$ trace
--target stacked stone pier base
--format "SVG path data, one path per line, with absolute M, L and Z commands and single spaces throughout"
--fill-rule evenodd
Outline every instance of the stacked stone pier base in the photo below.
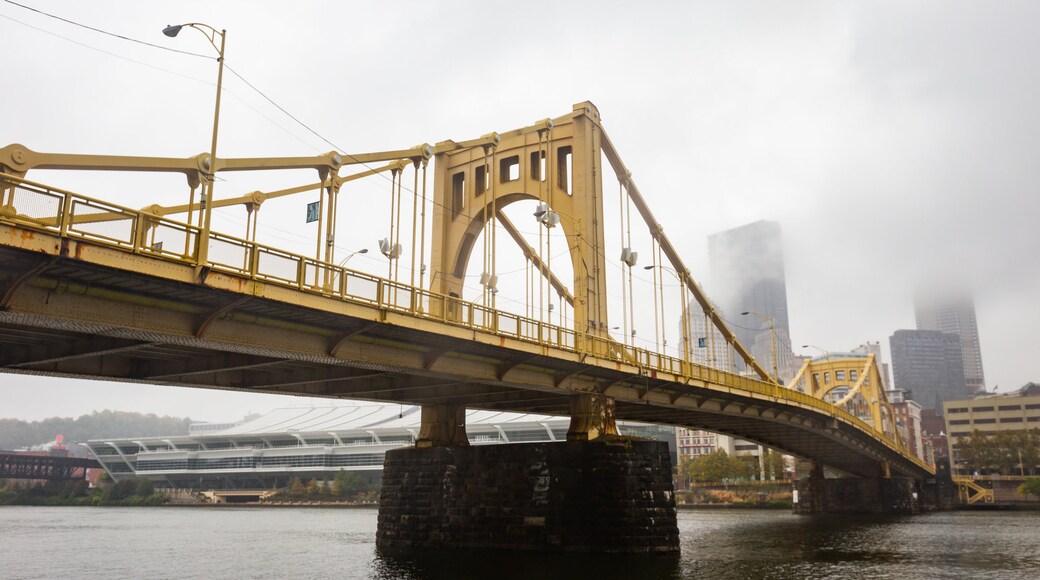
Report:
M 607 437 L 588 441 L 477 446 L 406 448 L 386 452 L 376 543 L 380 549 L 440 549 L 476 548 L 578 552 L 650 553 L 678 553 L 679 541 L 667 443 Z
M 910 515 L 922 512 L 922 499 L 917 480 L 903 477 L 875 478 L 850 478 L 828 479 L 811 477 L 797 482 L 795 486 L 795 494 L 794 513 L 799 514 L 894 514 Z

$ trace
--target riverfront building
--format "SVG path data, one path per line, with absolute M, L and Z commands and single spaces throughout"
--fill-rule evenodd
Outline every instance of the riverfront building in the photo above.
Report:
M 87 445 L 115 481 L 136 477 L 146 477 L 162 488 L 217 489 L 267 489 L 286 485 L 291 478 L 312 479 L 332 479 L 339 470 L 356 471 L 373 481 L 380 481 L 385 451 L 414 444 L 420 428 L 420 407 L 385 404 L 358 404 L 351 406 L 330 406 L 280 409 L 236 423 L 221 424 L 219 429 L 205 423 L 188 435 L 91 440 Z M 570 418 L 471 410 L 467 412 L 466 429 L 471 445 L 565 441 Z M 674 454 L 674 428 L 619 421 L 618 428 L 623 434 L 650 437 L 669 442 Z
M 897 424 L 911 453 L 925 461 L 930 462 L 928 455 L 925 450 L 922 434 L 921 415 L 922 408 L 917 402 L 910 399 L 904 390 L 899 389 L 885 391 L 889 401 L 892 405 Z
M 733 438 L 708 431 L 683 428 L 676 428 L 677 456 L 680 462 L 689 458 L 695 458 L 701 455 L 709 454 L 721 449 L 732 455 L 735 451 L 735 442 Z M 758 445 L 753 445 L 757 449 Z
M 976 430 L 988 436 L 1002 432 L 1040 429 L 1040 384 L 1030 382 L 1014 392 L 1003 394 L 996 394 L 970 399 L 948 401 L 944 403 L 944 413 L 951 456 L 956 463 L 957 457 L 956 451 L 959 438 L 967 438 Z

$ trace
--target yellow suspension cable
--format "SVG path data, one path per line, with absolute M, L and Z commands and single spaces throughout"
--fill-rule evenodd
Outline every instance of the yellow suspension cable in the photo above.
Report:
M 420 288 L 424 287 L 425 241 L 426 217 L 427 195 L 427 169 L 428 161 L 424 159 L 422 163 L 422 199 L 421 220 L 420 243 L 420 256 L 419 260 L 420 274 Z
M 631 333 L 631 346 L 635 347 L 635 337 L 634 300 L 633 279 L 632 268 L 628 268 L 628 300 L 629 325 Z M 626 184 L 625 191 L 625 218 L 627 242 L 627 247 L 632 248 L 631 225 L 631 203 L 630 190 Z
M 623 309 L 623 344 L 628 344 L 628 337 L 629 333 L 628 328 L 629 323 L 628 316 L 628 305 L 627 290 L 625 284 L 626 273 L 625 266 L 632 267 L 625 263 L 622 263 L 621 276 L 622 297 Z M 620 238 L 624 247 L 624 229 L 625 225 L 624 218 L 624 198 L 623 185 L 619 179 L 619 216 Z
M 661 353 L 660 334 L 660 327 L 658 319 L 658 282 L 660 267 L 658 260 L 658 254 L 656 251 L 656 239 L 652 239 L 651 244 L 651 252 L 653 263 L 653 285 L 652 290 L 653 294 L 654 306 L 655 348 L 656 352 Z
M 541 278 L 545 265 L 544 259 L 540 259 L 538 267 L 539 273 L 537 281 L 538 283 L 538 319 L 540 324 L 543 320 L 542 312 L 545 308 L 543 296 L 543 286 L 541 282 Z M 544 193 L 544 187 L 543 183 L 547 183 L 547 177 L 549 161 L 546 153 L 542 152 L 541 144 L 542 132 L 539 132 L 539 143 L 540 151 L 546 160 L 546 172 L 541 172 L 542 181 L 539 185 L 538 191 L 540 203 L 547 205 L 547 194 Z M 539 222 L 538 231 L 538 248 L 539 258 L 542 258 L 543 242 L 543 227 Z
M 413 172 L 414 176 L 412 193 L 413 201 L 413 209 L 411 222 L 412 226 L 410 257 L 411 270 L 410 275 L 410 286 L 415 288 L 415 274 L 416 268 L 415 264 L 416 256 L 416 239 L 418 204 L 418 160 L 413 163 Z M 412 308 L 415 309 L 414 299 L 413 301 Z
M 399 169 L 393 169 L 391 172 L 391 191 L 390 226 L 390 232 L 387 239 L 389 244 L 391 245 L 388 258 L 388 278 L 392 278 L 393 272 L 393 259 L 389 257 L 393 255 L 393 252 L 394 226 L 395 195 Z
M 318 222 L 316 238 L 316 246 L 315 261 L 321 261 L 321 252 L 323 228 L 324 227 L 325 193 L 324 188 L 319 188 Z M 319 286 L 319 278 L 322 268 L 317 266 L 314 271 L 314 285 Z
M 664 277 L 664 267 L 660 243 L 656 245 L 657 251 L 657 262 L 660 266 L 659 269 L 661 270 L 659 279 L 660 283 L 659 289 L 660 295 L 661 321 L 661 332 L 663 351 L 662 349 L 662 354 L 667 354 L 667 346 L 666 329 L 667 325 L 665 313 Z
M 552 211 L 553 206 L 554 191 L 552 180 L 553 176 L 552 149 L 552 128 L 549 128 L 547 134 L 547 143 L 546 164 L 547 170 L 546 187 L 547 207 Z M 551 285 L 551 260 L 552 256 L 551 247 L 552 230 L 546 226 L 546 239 L 545 276 L 546 298 L 551 301 L 552 290 Z M 551 323 L 551 312 L 546 311 L 546 316 L 547 322 Z
M 403 167 L 397 182 L 396 205 L 396 236 L 392 241 L 391 253 L 394 254 L 400 244 L 399 241 L 401 229 L 401 215 L 403 179 Z M 399 253 L 394 260 L 394 271 L 393 280 L 399 282 L 399 272 L 400 258 Z M 395 303 L 396 301 L 396 288 L 395 290 Z
M 486 146 L 483 149 L 484 156 L 482 165 L 483 169 L 482 175 L 480 180 L 475 180 L 474 186 L 475 190 L 479 190 L 483 194 L 482 215 L 482 284 L 482 297 L 481 304 L 486 307 L 488 304 L 488 285 L 487 281 L 489 276 L 488 267 L 489 238 L 488 227 L 488 194 L 486 185 L 487 181 L 487 156 L 488 150 Z
M 497 307 L 497 200 L 496 181 L 494 171 L 496 164 L 496 156 L 497 148 L 492 148 L 490 164 L 486 172 L 486 178 L 489 184 L 487 188 L 491 197 L 491 203 L 490 238 L 491 266 L 490 279 L 496 283 L 489 286 L 489 291 L 491 295 L 491 307 L 494 311 Z

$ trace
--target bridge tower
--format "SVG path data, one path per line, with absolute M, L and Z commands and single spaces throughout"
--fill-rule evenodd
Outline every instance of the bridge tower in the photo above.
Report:
M 586 336 L 609 338 L 604 240 L 601 131 L 599 110 L 590 102 L 574 104 L 572 114 L 539 122 L 534 127 L 502 133 L 492 133 L 471 142 L 443 142 L 436 145 L 431 262 L 431 291 L 460 300 L 459 305 L 448 304 L 448 319 L 458 319 L 462 295 L 470 261 L 475 252 L 485 252 L 484 271 L 479 273 L 487 307 L 495 308 L 497 222 L 514 229 L 502 212 L 508 206 L 521 200 L 537 200 L 539 227 L 563 229 L 573 272 L 573 297 L 566 297 L 572 304 L 575 347 L 582 352 Z M 595 394 L 573 396 L 569 440 L 587 440 L 616 433 L 613 399 Z M 457 444 L 465 437 L 446 437 L 459 431 L 444 427 L 465 416 L 460 408 L 440 406 L 423 410 L 425 427 L 421 444 L 435 446 Z M 529 254 L 545 279 L 556 281 L 548 264 Z M 557 284 L 561 300 L 566 291 Z
M 670 462 L 665 442 L 618 440 L 614 399 L 599 392 L 570 394 L 571 421 L 566 442 L 470 447 L 465 431 L 465 403 L 427 404 L 422 406 L 421 425 L 415 446 L 386 453 L 376 545 L 384 548 L 433 548 L 482 547 L 542 550 L 625 552 L 676 552 L 679 545 Z M 442 142 L 436 145 L 430 290 L 448 299 L 430 302 L 432 315 L 467 324 L 474 315 L 473 305 L 462 301 L 465 280 L 477 277 L 466 267 L 481 263 L 484 315 L 494 315 L 496 279 L 495 258 L 497 221 L 541 273 L 541 279 L 572 305 L 574 347 L 584 353 L 590 339 L 609 342 L 604 252 L 601 130 L 598 111 L 590 102 L 575 104 L 571 114 L 515 131 L 489 134 L 467 143 Z M 536 200 L 539 227 L 563 229 L 573 272 L 573 296 L 552 275 L 550 249 L 543 263 L 502 212 L 506 206 L 524 200 Z M 547 337 L 552 325 L 538 319 L 535 337 Z M 483 260 L 470 259 L 481 252 Z

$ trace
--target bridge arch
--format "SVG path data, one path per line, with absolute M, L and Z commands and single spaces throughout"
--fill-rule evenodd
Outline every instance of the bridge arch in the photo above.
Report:
M 602 156 L 598 110 L 588 102 L 575 105 L 572 113 L 544 123 L 535 131 L 511 131 L 474 144 L 448 142 L 438 144 L 434 180 L 434 213 L 431 250 L 431 290 L 447 296 L 461 297 L 467 268 L 478 238 L 491 218 L 501 216 L 504 208 L 519 201 L 534 200 L 543 203 L 560 216 L 559 225 L 567 238 L 573 274 L 573 325 L 576 332 L 607 336 L 608 327 L 603 225 Z

